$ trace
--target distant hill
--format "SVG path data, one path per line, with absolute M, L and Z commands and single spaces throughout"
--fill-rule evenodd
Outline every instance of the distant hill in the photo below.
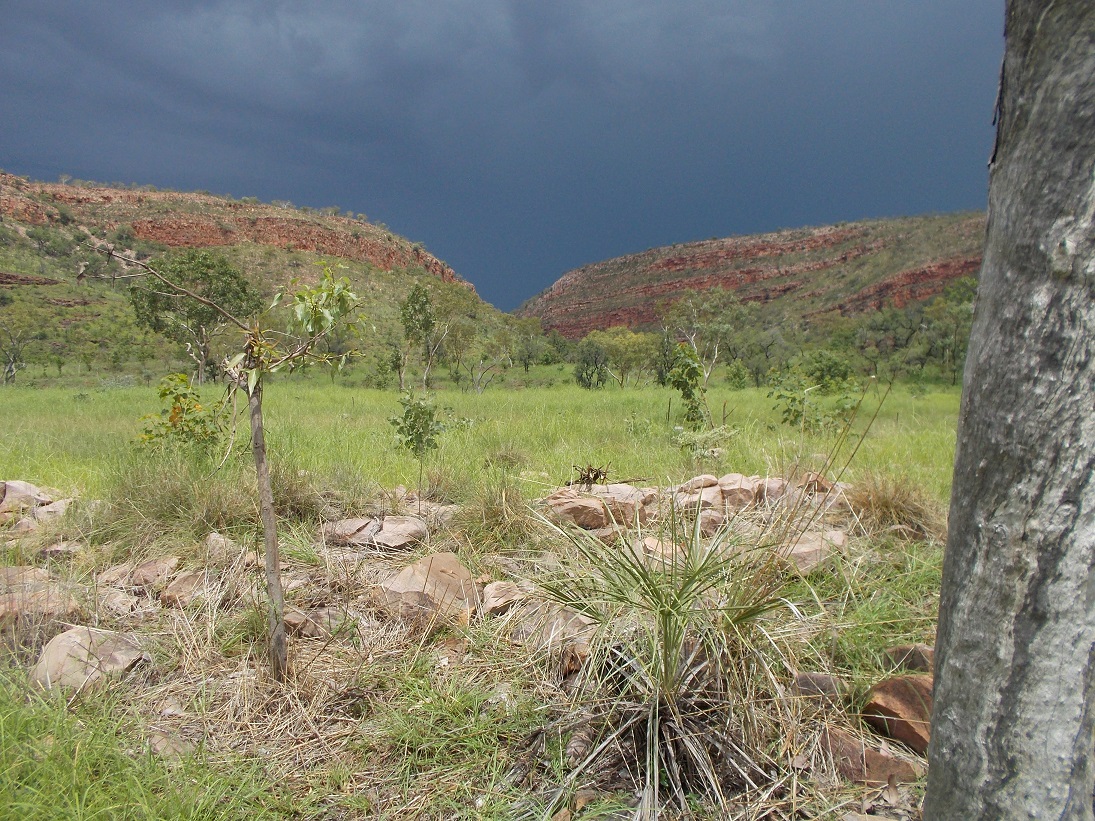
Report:
M 379 349 L 399 332 L 399 305 L 415 282 L 425 282 L 457 313 L 486 328 L 512 323 L 512 319 L 481 300 L 467 281 L 421 246 L 357 215 L 341 214 L 337 208 L 314 209 L 207 194 L 155 190 L 149 187 L 114 187 L 88 182 L 40 183 L 0 171 L 0 359 L 13 354 L 41 367 L 40 377 L 51 373 L 158 372 L 179 356 L 176 347 L 136 326 L 127 295 L 129 284 L 122 267 L 94 249 L 112 247 L 120 253 L 145 259 L 179 248 L 209 248 L 229 258 L 267 297 L 291 281 L 314 282 L 321 273 L 316 263 L 325 259 L 351 280 L 363 302 L 358 315 L 366 318 L 372 335 L 365 343 Z M 26 342 L 18 351 L 11 334 Z
M 567 338 L 580 338 L 590 331 L 619 325 L 645 330 L 657 325 L 659 305 L 677 299 L 688 289 L 731 288 L 743 301 L 760 303 L 771 317 L 794 316 L 810 318 L 829 313 L 852 315 L 888 305 L 899 307 L 936 296 L 955 278 L 976 274 L 979 267 L 986 220 L 980 212 L 865 221 L 671 245 L 588 265 L 567 272 L 549 288 L 518 307 L 518 316 L 539 317 L 545 330 L 556 330 Z
M 337 209 L 299 209 L 290 205 L 264 204 L 253 198 L 236 199 L 208 194 L 151 190 L 147 188 L 117 188 L 88 185 L 42 183 L 0 172 L 0 218 L 28 226 L 80 224 L 95 234 L 128 229 L 125 236 L 167 247 L 225 247 L 249 243 L 364 262 L 383 270 L 418 267 L 446 282 L 463 282 L 454 270 L 418 245 L 391 233 L 384 227 L 337 213 Z

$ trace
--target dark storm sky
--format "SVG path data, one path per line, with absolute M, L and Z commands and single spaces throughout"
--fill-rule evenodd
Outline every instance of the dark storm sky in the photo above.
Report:
M 1002 53 L 1003 0 L 403 0 L 385 3 L 362 0 L 184 0 L 85 2 L 2 0 L 0 4 L 0 169 L 51 181 L 61 174 L 351 209 L 425 245 L 472 282 L 485 299 L 507 310 L 580 264 L 674 242 L 868 217 L 984 208 L 997 74 Z

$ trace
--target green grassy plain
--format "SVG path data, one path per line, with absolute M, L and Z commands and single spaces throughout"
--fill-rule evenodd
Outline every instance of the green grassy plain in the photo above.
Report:
M 708 401 L 717 422 L 725 421 L 726 433 L 713 443 L 722 453 L 698 457 L 678 445 L 677 394 L 657 387 L 587 390 L 559 383 L 548 388 L 489 389 L 482 394 L 445 389 L 434 395 L 448 428 L 426 466 L 438 479 L 451 484 L 446 493 L 459 503 L 503 460 L 522 472 L 529 496 L 574 477 L 574 465 L 608 466 L 610 479 L 652 484 L 676 483 L 700 472 L 782 475 L 797 461 L 811 468 L 831 451 L 834 437 L 810 435 L 781 424 L 765 391 L 712 389 Z M 115 474 L 133 454 L 142 416 L 160 409 L 153 387 L 83 389 L 13 387 L 0 390 L 0 476 L 25 479 L 90 498 L 108 492 Z M 413 483 L 418 472 L 412 457 L 399 447 L 389 419 L 401 411 L 395 392 L 352 387 L 317 376 L 272 381 L 266 393 L 267 438 L 273 460 L 329 478 L 352 476 L 384 488 Z M 844 477 L 849 481 L 870 470 L 905 477 L 941 502 L 949 496 L 958 402 L 958 391 L 947 389 L 916 395 L 899 386 L 887 397 Z M 883 395 L 873 389 L 868 392 L 853 428 L 853 444 L 872 417 Z M 206 386 L 202 396 L 213 401 L 221 395 L 217 386 Z M 246 449 L 246 419 L 241 420 L 238 448 Z M 846 446 L 834 459 L 842 467 L 850 450 Z
M 156 662 L 106 698 L 44 699 L 24 691 L 25 650 L 13 654 L 0 679 L 0 796 L 28 818 L 222 818 L 247 816 L 302 818 L 508 818 L 549 808 L 546 792 L 565 778 L 564 737 L 558 723 L 574 706 L 543 659 L 529 658 L 499 639 L 493 622 L 486 620 L 418 636 L 397 622 L 373 622 L 358 640 L 326 642 L 319 648 L 295 639 L 296 678 L 284 691 L 264 678 L 262 599 L 246 604 L 160 613 L 151 625 Z M 456 550 L 474 573 L 504 578 L 513 564 L 532 572 L 543 543 L 520 523 L 523 506 L 574 476 L 574 465 L 608 466 L 610 480 L 665 486 L 704 472 L 779 476 L 832 464 L 852 484 L 886 480 L 922 495 L 941 516 L 949 493 L 959 393 L 895 388 L 878 409 L 881 392 L 870 389 L 846 442 L 834 455 L 835 435 L 808 435 L 782 424 L 766 391 L 712 387 L 707 400 L 722 431 L 695 448 L 682 447 L 677 393 L 653 387 L 583 391 L 554 366 L 544 366 L 506 388 L 492 387 L 480 395 L 448 388 L 434 394 L 447 428 L 426 464 L 430 495 L 469 510 L 431 549 Z M 107 513 L 61 525 L 92 546 L 65 571 L 83 583 L 109 562 L 173 552 L 188 566 L 201 561 L 199 542 L 213 528 L 256 546 L 257 518 L 244 417 L 234 454 L 218 470 L 219 454 L 147 453 L 135 444 L 142 416 L 159 410 L 155 387 L 13 387 L 0 390 L 0 479 L 23 479 L 87 499 L 105 499 Z M 335 499 L 348 513 L 418 479 L 417 463 L 399 445 L 389 419 L 401 412 L 397 393 L 361 388 L 317 374 L 275 379 L 266 387 L 266 416 L 285 557 L 291 569 L 321 582 L 323 601 L 313 586 L 289 595 L 290 604 L 350 606 L 366 582 L 327 562 L 312 545 L 321 505 Z M 841 722 L 852 722 L 864 690 L 892 669 L 882 651 L 893 644 L 933 639 L 941 558 L 939 542 L 880 530 L 855 534 L 850 551 L 819 571 L 791 581 L 783 594 L 803 613 L 796 663 L 836 673 L 851 686 Z M 171 765 L 149 755 L 144 737 L 164 719 L 158 711 L 168 696 L 185 705 L 187 721 L 203 727 L 210 747 Z M 804 782 L 772 817 L 839 817 L 863 795 Z M 9 546 L 6 564 L 31 563 L 47 536 Z M 601 793 L 582 818 L 626 808 L 627 794 Z M 526 762 L 537 775 L 524 787 L 511 774 Z M 696 818 L 726 818 L 721 809 L 699 806 Z M 505 521 L 499 511 L 507 493 L 518 514 Z M 263 738 L 278 738 L 270 754 L 255 751 Z M 220 389 L 210 385 L 202 398 L 215 401 Z M 100 626 L 122 626 L 99 614 Z M 537 753 L 528 745 L 546 737 Z

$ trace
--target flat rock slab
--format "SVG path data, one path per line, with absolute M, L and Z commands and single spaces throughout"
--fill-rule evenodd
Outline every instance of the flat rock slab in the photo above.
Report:
M 49 494 L 31 483 L 20 480 L 0 481 L 0 521 L 4 521 L 4 515 L 9 517 L 26 509 L 50 504 L 54 501 Z
M 783 549 L 783 553 L 795 566 L 800 573 L 808 573 L 823 563 L 834 550 L 843 549 L 847 543 L 847 536 L 844 531 L 832 530 L 823 532 L 817 532 L 809 531 L 801 534 L 790 542 L 788 546 Z
M 178 556 L 164 556 L 151 559 L 135 565 L 128 563 L 113 566 L 97 575 L 96 580 L 100 585 L 111 586 L 127 589 L 143 589 L 155 587 L 164 582 L 174 572 L 180 561 Z
M 453 552 L 444 552 L 428 556 L 408 566 L 380 585 L 386 608 L 394 615 L 416 621 L 432 620 L 438 617 L 453 618 L 466 624 L 480 603 L 480 593 L 472 575 Z
M 78 614 L 80 607 L 78 596 L 85 591 L 82 587 L 51 580 L 47 570 L 35 567 L 0 567 L 0 627 L 9 627 L 25 621 L 69 620 Z
M 901 759 L 887 752 L 872 748 L 846 731 L 830 726 L 821 735 L 821 745 L 831 756 L 837 771 L 845 778 L 852 782 L 875 786 L 885 786 L 892 780 L 896 783 L 913 783 L 923 775 L 923 767 Z
M 889 737 L 902 742 L 921 755 L 925 756 L 930 738 L 930 724 L 932 705 L 933 677 L 927 674 L 914 674 L 890 678 L 878 683 L 868 691 L 863 712 L 864 720 L 881 733 Z
M 30 681 L 45 689 L 57 687 L 69 687 L 79 690 L 98 685 L 110 677 L 123 675 L 140 662 L 150 660 L 135 635 L 80 626 L 71 629 L 55 637 L 45 646 L 37 663 L 30 674 Z
M 160 601 L 164 606 L 181 608 L 185 608 L 195 601 L 206 596 L 211 592 L 213 581 L 211 574 L 206 570 L 191 570 L 180 574 L 170 582 L 160 595 Z
M 427 540 L 428 529 L 424 520 L 414 516 L 387 516 L 371 518 L 353 518 L 340 520 L 326 524 L 321 530 L 321 536 L 325 543 L 337 546 L 366 547 L 374 547 L 395 550 L 408 549 Z
M 350 619 L 346 613 L 336 608 L 328 607 L 306 610 L 290 607 L 285 612 L 284 621 L 287 630 L 290 634 L 305 638 L 325 639 L 337 634 L 344 625 L 349 625 Z

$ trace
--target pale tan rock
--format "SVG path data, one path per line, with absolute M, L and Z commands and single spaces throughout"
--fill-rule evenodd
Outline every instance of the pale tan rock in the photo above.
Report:
M 160 594 L 160 602 L 165 606 L 183 608 L 189 606 L 192 602 L 209 594 L 212 582 L 209 572 L 205 570 L 190 570 L 182 573 L 175 577 Z
M 678 493 L 692 493 L 710 487 L 717 486 L 720 482 L 719 478 L 709 474 L 705 474 L 695 477 L 681 484 L 677 489 Z
M 806 493 L 817 494 L 825 494 L 833 489 L 833 483 L 826 479 L 822 474 L 815 472 L 805 472 L 798 480 L 795 484 Z
M 99 592 L 96 599 L 99 608 L 115 615 L 124 616 L 131 614 L 141 609 L 143 605 L 142 600 L 124 591 L 111 587 L 106 587 Z
M 377 546 L 393 550 L 409 549 L 428 540 L 428 529 L 426 523 L 420 518 L 413 516 L 386 516 L 378 533 L 373 537 Z
M 380 585 L 386 605 L 393 614 L 418 620 L 438 617 L 453 618 L 466 623 L 480 603 L 480 593 L 471 574 L 452 552 L 444 552 L 428 556 L 410 565 Z
M 795 566 L 799 572 L 808 573 L 824 562 L 833 551 L 843 549 L 847 543 L 847 534 L 843 531 L 832 530 L 823 532 L 808 531 L 799 535 L 791 541 L 789 545 L 783 549 L 783 553 Z
M 484 589 L 480 608 L 482 613 L 489 615 L 500 615 L 506 612 L 514 603 L 528 597 L 528 592 L 520 587 L 517 583 L 509 581 L 495 581 L 487 584 Z
M 594 530 L 606 527 L 611 523 L 605 506 L 601 499 L 582 494 L 570 487 L 560 489 L 546 498 L 543 503 L 548 507 L 554 518 L 570 522 L 583 529 Z
M 124 586 L 132 574 L 133 568 L 133 563 L 121 563 L 123 564 L 114 565 L 96 575 L 96 582 L 102 586 L 110 586 L 115 587 Z
M 208 534 L 203 543 L 207 555 L 210 560 L 216 562 L 233 561 L 243 553 L 241 546 L 230 538 L 218 532 L 214 531 Z
M 9 480 L 0 483 L 0 514 L 15 514 L 27 509 L 49 504 L 54 501 L 46 492 L 34 485 L 21 480 Z
M 682 548 L 671 541 L 660 539 L 654 536 L 647 536 L 631 543 L 631 551 L 649 565 L 654 567 L 670 565 L 681 561 L 684 557 L 684 552 Z
M 80 612 L 80 604 L 76 594 L 83 591 L 80 587 L 53 581 L 32 580 L 32 575 L 23 576 L 24 582 L 7 587 L 0 595 L 0 627 L 10 627 L 21 622 L 34 621 L 60 620 L 67 621 L 72 619 Z
M 133 570 L 128 580 L 130 586 L 140 588 L 149 588 L 154 587 L 165 581 L 175 570 L 180 560 L 178 556 L 164 556 L 148 560 L 137 565 Z
M 926 754 L 930 738 L 933 680 L 930 674 L 916 674 L 893 677 L 878 683 L 868 691 L 863 712 L 864 720 L 881 733 L 904 743 L 921 755 Z
M 314 638 L 325 639 L 335 635 L 348 620 L 347 614 L 336 608 L 329 607 L 313 609 L 306 611 L 293 607 L 288 607 L 285 613 L 284 622 L 289 633 L 305 638 Z
M 679 491 L 673 496 L 678 509 L 691 510 L 713 508 L 719 509 L 723 508 L 723 497 L 721 487 L 716 483 L 692 492 L 683 492 Z
M 639 489 L 627 484 L 616 483 L 605 485 L 595 485 L 590 488 L 589 494 L 601 500 L 607 510 L 610 522 L 617 525 L 632 526 L 638 523 L 646 523 L 650 513 L 645 507 L 651 499 L 650 495 Z
M 47 569 L 34 566 L 7 566 L 0 568 L 0 591 L 6 592 L 21 588 L 50 581 L 50 574 Z
M 428 529 L 424 520 L 414 516 L 386 516 L 381 518 L 351 518 L 328 523 L 321 528 L 321 536 L 326 543 L 334 546 L 376 547 L 397 550 L 406 549 L 427 541 Z
M 511 636 L 537 651 L 553 651 L 565 645 L 577 643 L 584 646 L 588 655 L 588 642 L 596 628 L 593 620 L 577 612 L 556 603 L 538 599 L 529 599 L 514 606 L 508 615 Z
M 148 741 L 151 752 L 167 760 L 176 760 L 192 753 L 195 749 L 194 744 L 176 733 L 162 728 L 154 728 L 149 732 Z
M 74 541 L 66 541 L 62 540 L 41 549 L 38 554 L 40 558 L 56 561 L 63 561 L 69 559 L 86 550 L 86 545 L 80 542 Z
M 80 625 L 55 637 L 45 646 L 37 663 L 30 674 L 30 681 L 46 689 L 57 687 L 69 687 L 80 690 L 100 684 L 108 677 L 123 675 L 140 662 L 149 660 L 135 635 L 101 630 Z
M 68 499 L 61 499 L 51 503 L 30 509 L 30 516 L 39 522 L 49 521 L 58 519 L 65 515 L 74 500 Z
M 722 499 L 724 507 L 731 511 L 736 511 L 744 509 L 754 504 L 757 496 L 757 489 L 760 483 L 759 477 L 753 476 L 748 477 L 738 473 L 731 473 L 720 477 L 718 483 L 722 493 Z

